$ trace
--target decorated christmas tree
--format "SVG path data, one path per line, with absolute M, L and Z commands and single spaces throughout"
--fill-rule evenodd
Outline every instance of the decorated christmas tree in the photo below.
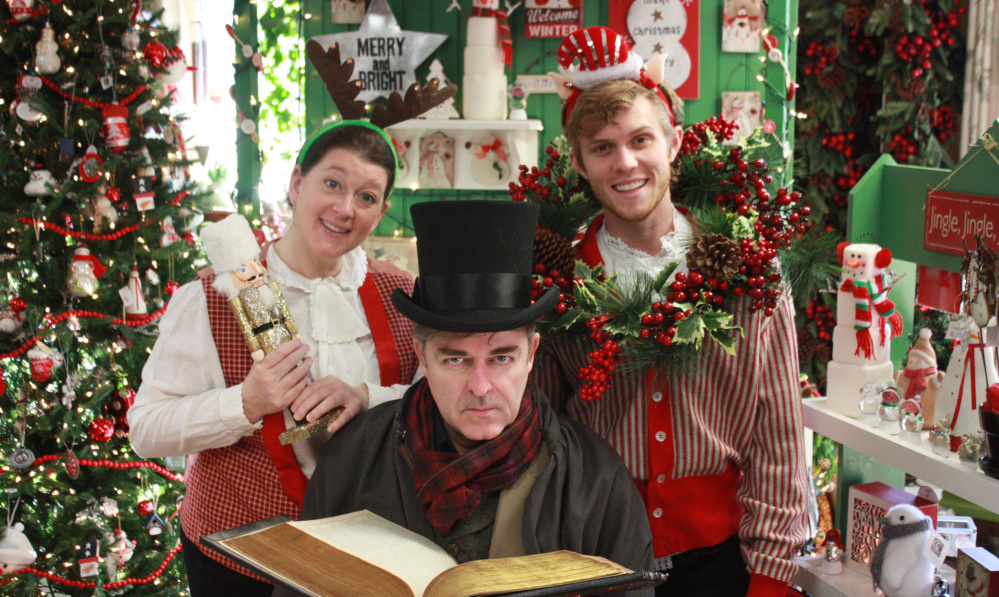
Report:
M 8 0 L 0 15 L 0 172 L 0 227 L 3 231 L 0 264 L 0 481 L 6 520 L 0 520 L 0 595 L 182 595 L 186 593 L 176 517 L 183 493 L 183 461 L 145 462 L 130 450 L 126 415 L 157 332 L 157 324 L 175 288 L 195 276 L 195 235 L 201 197 L 189 190 L 185 147 L 171 85 L 180 82 L 188 69 L 176 37 L 135 0 Z

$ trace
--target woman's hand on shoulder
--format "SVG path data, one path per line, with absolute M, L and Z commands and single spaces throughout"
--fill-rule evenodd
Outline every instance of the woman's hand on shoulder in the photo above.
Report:
M 312 421 L 337 408 L 343 407 L 343 411 L 330 425 L 328 429 L 329 433 L 335 433 L 357 414 L 368 408 L 369 402 L 365 384 L 358 387 L 351 386 L 334 376 L 327 376 L 308 385 L 289 407 L 295 419 L 299 421 Z
M 312 358 L 308 356 L 309 347 L 301 340 L 291 340 L 274 349 L 261 360 L 254 363 L 242 386 L 242 393 L 244 413 L 251 424 L 255 424 L 269 414 L 280 411 L 294 402 L 308 386 Z

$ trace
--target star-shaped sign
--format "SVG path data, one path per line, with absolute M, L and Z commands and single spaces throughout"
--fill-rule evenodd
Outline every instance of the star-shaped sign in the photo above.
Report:
M 409 86 L 417 82 L 414 70 L 423 62 L 447 39 L 448 35 L 402 30 L 386 0 L 372 0 L 358 31 L 317 36 L 312 39 L 320 43 L 325 51 L 334 43 L 339 44 L 341 58 L 345 60 L 351 58 L 355 61 L 354 79 L 362 80 L 364 87 L 357 99 L 367 102 L 379 97 L 389 97 L 393 91 L 404 95 Z
M 655 22 L 663 19 L 662 12 L 657 10 L 653 12 L 653 21 Z

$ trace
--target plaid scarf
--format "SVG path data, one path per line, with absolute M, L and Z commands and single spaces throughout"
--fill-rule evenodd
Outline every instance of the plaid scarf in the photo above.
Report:
M 526 390 L 516 419 L 495 438 L 484 443 L 462 456 L 455 452 L 436 450 L 434 444 L 434 410 L 436 406 L 425 378 L 416 384 L 410 399 L 404 404 L 402 416 L 405 426 L 405 445 L 413 461 L 415 487 L 425 515 L 434 528 L 444 536 L 448 535 L 456 522 L 472 514 L 481 502 L 482 494 L 499 490 L 513 483 L 530 464 L 541 449 L 542 434 L 538 411 L 535 407 L 531 388 Z

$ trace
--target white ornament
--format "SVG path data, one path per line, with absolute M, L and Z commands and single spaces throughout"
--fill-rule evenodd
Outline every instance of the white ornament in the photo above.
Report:
M 20 22 L 24 21 L 31 17 L 33 12 L 34 0 L 7 0 L 8 7 L 13 17 Z
M 30 566 L 38 556 L 30 542 L 23 533 L 24 527 L 20 522 L 11 526 L 7 526 L 0 538 L 0 575 L 7 574 Z
M 877 427 L 880 423 L 880 419 L 878 415 L 878 411 L 880 404 L 880 392 L 876 384 L 867 382 L 861 390 L 859 403 L 860 415 L 859 422 L 867 425 L 871 427 Z
M 138 32 L 135 28 L 131 28 L 122 35 L 121 41 L 123 48 L 129 51 L 135 51 L 139 47 L 141 40 Z
M 154 269 L 150 268 L 146 270 L 145 275 L 146 280 L 153 286 L 158 286 L 160 282 L 160 278 L 157 272 Z
M 117 222 L 119 217 L 117 212 L 112 204 L 104 194 L 100 194 L 94 201 L 94 231 L 99 233 L 107 227 Z
M 160 243 L 162 247 L 166 247 L 180 240 L 180 236 L 176 233 L 171 216 L 165 216 L 161 222 L 161 229 L 163 233 L 161 237 Z
M 688 28 L 687 11 L 682 4 L 671 0 L 644 0 L 640 2 L 632 2 L 626 18 L 628 30 L 635 42 L 632 46 L 633 52 L 646 59 L 665 53 L 669 58 L 664 71 L 664 80 L 671 88 L 676 89 L 686 82 L 692 71 L 692 60 L 690 54 L 680 41 Z
M 44 74 L 52 74 L 58 72 L 61 66 L 61 61 L 57 53 L 58 45 L 55 40 L 55 33 L 48 21 L 42 30 L 41 38 L 35 47 L 35 67 L 38 72 Z
M 133 265 L 127 284 L 119 290 L 119 294 L 123 301 L 126 315 L 126 319 L 133 320 L 146 318 L 147 314 L 147 308 L 145 299 L 143 293 L 141 283 L 137 266 Z
M 469 149 L 472 153 L 474 158 L 471 163 L 471 173 L 474 180 L 483 186 L 492 187 L 501 186 L 507 182 L 510 176 L 509 147 L 493 134 L 484 134 L 472 140 Z
M 24 194 L 30 197 L 52 196 L 52 187 L 56 183 L 50 172 L 46 167 L 44 163 L 39 159 L 30 173 L 29 180 L 24 187 Z
M 10 109 L 11 118 L 17 117 L 26 122 L 37 122 L 41 120 L 44 115 L 33 107 L 28 101 L 16 98 L 11 102 Z
M 418 118 L 422 119 L 433 120 L 458 119 L 460 115 L 456 109 L 454 103 L 454 98 L 450 97 L 442 103 L 421 114 Z M 448 86 L 450 82 L 444 71 L 443 65 L 436 58 L 430 63 L 429 72 L 426 80 L 428 84 L 432 79 L 437 79 L 441 87 Z
M 165 85 L 171 85 L 175 84 L 181 80 L 188 70 L 187 62 L 182 50 L 178 46 L 168 50 L 167 58 L 163 61 L 163 66 L 166 70 L 155 75 L 156 80 Z

